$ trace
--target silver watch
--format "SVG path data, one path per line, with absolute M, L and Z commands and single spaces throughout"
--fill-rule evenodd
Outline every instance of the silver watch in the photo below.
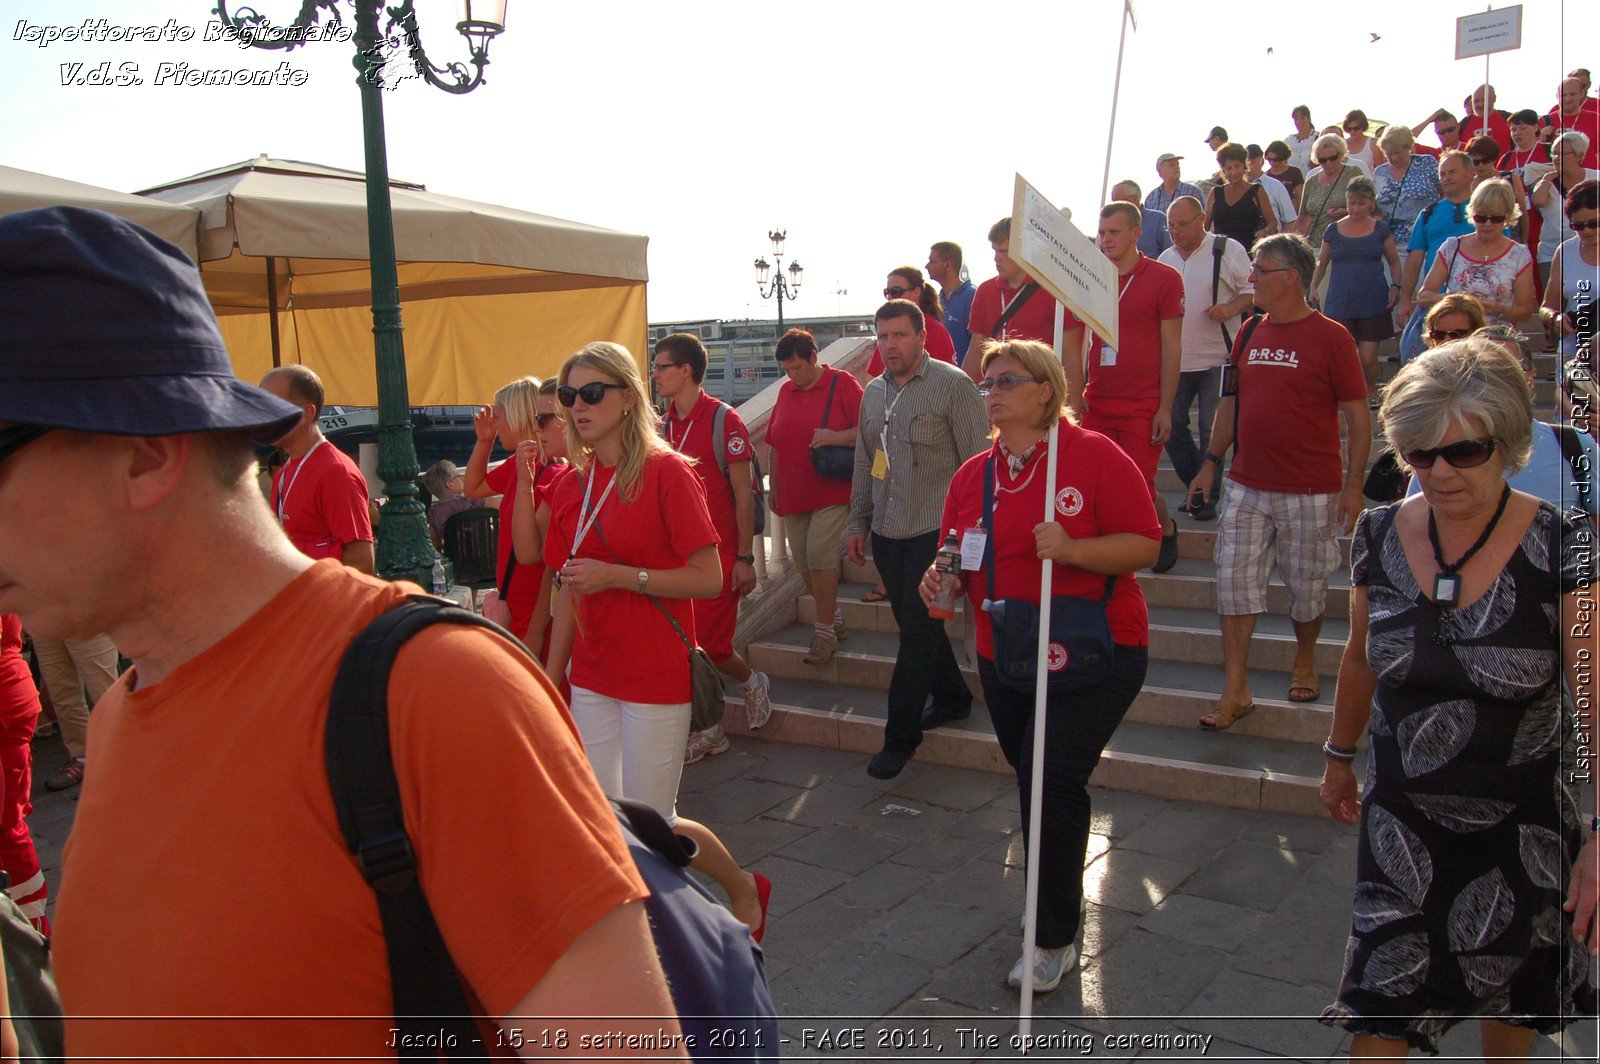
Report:
M 636 590 L 640 595 L 645 594 L 650 575 L 648 569 L 640 569 L 637 574 L 637 585 Z

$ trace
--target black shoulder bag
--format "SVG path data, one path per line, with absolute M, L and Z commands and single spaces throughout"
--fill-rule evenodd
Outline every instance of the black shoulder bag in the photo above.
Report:
M 815 472 L 823 478 L 849 480 L 853 479 L 855 447 L 842 445 L 810 446 L 809 453 Z M 831 403 L 835 393 L 840 371 L 836 369 L 830 382 L 820 427 L 826 429 L 831 411 Z
M 1050 642 L 1047 660 L 1047 689 L 1051 692 L 1068 692 L 1090 688 L 1108 679 L 1115 666 L 1115 650 L 1106 609 L 1113 595 L 1116 577 L 1108 574 L 1104 596 L 1097 600 L 1052 595 L 1050 602 Z M 1004 599 L 985 602 L 984 608 L 990 615 L 996 675 L 1004 687 L 1028 690 L 1036 689 L 1040 605 L 1029 601 Z M 986 465 L 982 519 L 986 535 L 984 562 L 988 590 L 992 593 L 995 587 L 993 513 L 995 494 L 995 463 L 992 456 Z

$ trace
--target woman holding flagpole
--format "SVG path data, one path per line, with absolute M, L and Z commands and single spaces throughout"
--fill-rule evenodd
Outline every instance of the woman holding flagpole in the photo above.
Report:
M 942 595 L 965 592 L 975 613 L 980 677 L 999 746 L 1017 774 L 1024 824 L 1030 820 L 1037 666 L 1037 623 L 1027 632 L 1028 611 L 1037 619 L 1044 558 L 1052 562 L 1051 642 L 1043 663 L 1047 689 L 1041 830 L 1036 852 L 1039 888 L 1033 971 L 1034 991 L 1051 991 L 1077 962 L 1083 863 L 1090 825 L 1089 773 L 1144 682 L 1148 658 L 1147 608 L 1133 572 L 1155 562 L 1162 533 L 1144 477 L 1122 450 L 1104 435 L 1081 428 L 1065 405 L 1066 383 L 1061 363 L 1050 346 L 1030 341 L 1009 341 L 985 346 L 979 387 L 995 430 L 995 446 L 960 467 L 949 488 L 941 527 L 958 535 L 962 554 L 959 578 L 930 569 L 919 588 L 930 609 Z M 1044 521 L 1051 439 L 1056 450 L 1053 521 Z M 1015 988 L 1023 983 L 1024 957 L 1011 971 L 1008 981 Z

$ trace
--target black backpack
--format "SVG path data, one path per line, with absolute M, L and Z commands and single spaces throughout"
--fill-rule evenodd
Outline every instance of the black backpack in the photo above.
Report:
M 401 1046 L 452 1045 L 460 1048 L 453 1059 L 483 1058 L 485 1054 L 463 987 L 417 876 L 417 862 L 405 829 L 389 741 L 387 701 L 389 675 L 401 646 L 423 628 L 440 623 L 477 626 L 501 634 L 511 646 L 527 652 L 508 632 L 478 615 L 428 596 L 416 596 L 380 616 L 350 642 L 334 681 L 325 740 L 328 777 L 341 830 L 377 900 L 388 951 L 395 1016 Z M 644 904 L 689 1053 L 695 1060 L 780 1058 L 779 1033 L 759 949 L 747 929 L 683 871 L 695 853 L 693 843 L 676 834 L 653 808 L 612 799 L 636 867 L 652 893 Z M 433 1048 L 400 1049 L 401 1056 L 437 1057 Z

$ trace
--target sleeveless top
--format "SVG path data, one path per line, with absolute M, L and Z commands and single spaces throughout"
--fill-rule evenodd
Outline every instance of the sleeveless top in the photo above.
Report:
M 1249 183 L 1249 191 L 1236 203 L 1230 205 L 1227 200 L 1227 184 L 1215 187 L 1212 209 L 1212 232 L 1234 238 L 1248 251 L 1254 244 L 1257 232 L 1266 222 L 1259 204 L 1260 184 L 1253 181 Z

